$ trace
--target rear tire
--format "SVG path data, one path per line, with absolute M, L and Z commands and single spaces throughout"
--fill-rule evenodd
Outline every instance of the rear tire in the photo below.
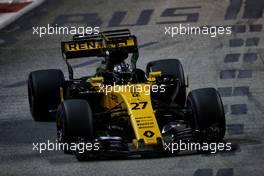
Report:
M 44 70 L 34 71 L 29 74 L 28 83 L 28 98 L 30 107 L 30 111 L 32 115 L 34 120 L 39 121 L 51 121 L 53 120 L 49 112 L 49 110 L 57 109 L 58 106 L 60 102 L 60 92 L 59 87 L 63 87 L 64 81 L 64 76 L 61 70 L 51 69 L 47 70 Z
M 190 92 L 187 98 L 187 105 L 192 111 L 192 117 L 190 120 L 190 124 L 193 130 L 198 130 L 201 132 L 201 136 L 198 137 L 204 142 L 218 142 L 222 141 L 225 135 L 226 125 L 225 119 L 225 115 L 222 101 L 220 96 L 218 92 L 213 88 L 204 88 L 200 89 L 194 90 Z
M 163 60 L 158 60 L 147 63 L 146 72 L 148 76 L 149 72 L 161 71 L 161 74 L 164 75 L 172 76 L 179 79 L 181 86 L 179 89 L 178 95 L 177 95 L 175 99 L 175 103 L 183 107 L 184 105 L 185 107 L 186 99 L 186 89 L 185 78 L 183 68 L 181 62 L 177 59 L 167 59 Z M 167 93 L 163 93 L 162 97 L 165 97 L 164 99 L 170 99 L 171 95 L 172 94 L 166 91 L 165 92 Z M 173 90 L 174 90 L 174 88 L 170 89 Z

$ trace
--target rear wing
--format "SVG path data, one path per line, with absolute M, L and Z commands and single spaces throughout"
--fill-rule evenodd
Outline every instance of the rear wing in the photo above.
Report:
M 105 56 L 106 51 L 109 50 L 116 48 L 121 48 L 125 49 L 128 53 L 134 53 L 138 52 L 137 41 L 136 37 L 130 33 L 131 32 L 127 29 L 122 29 L 124 30 L 117 30 L 100 32 L 99 34 L 83 35 L 77 35 L 73 36 L 73 40 L 72 41 L 62 42 L 61 45 L 62 52 L 63 56 L 66 60 L 68 59 L 84 57 L 103 56 Z

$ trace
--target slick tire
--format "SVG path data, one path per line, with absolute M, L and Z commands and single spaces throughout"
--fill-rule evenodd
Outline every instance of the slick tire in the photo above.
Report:
M 175 99 L 175 103 L 181 106 L 185 106 L 186 100 L 186 87 L 184 72 L 181 62 L 177 59 L 167 59 L 163 60 L 158 60 L 147 63 L 146 72 L 148 76 L 149 72 L 160 71 L 162 75 L 168 75 L 173 76 L 179 79 L 181 86 L 179 89 L 178 95 L 177 95 Z M 163 94 L 168 96 L 168 98 L 172 96 L 166 93 Z
M 190 92 L 187 98 L 187 106 L 191 109 L 192 113 L 192 117 L 190 120 L 190 124 L 193 130 L 199 130 L 201 136 L 197 136 L 204 142 L 217 142 L 222 141 L 225 135 L 226 126 L 225 115 L 223 105 L 221 98 L 219 94 L 216 89 L 212 88 L 204 88 L 200 89 L 194 90 Z
M 67 144 L 69 147 L 71 143 L 78 143 L 80 138 L 90 141 L 94 139 L 94 133 L 93 124 L 92 111 L 90 107 L 90 106 L 86 100 L 77 99 L 73 99 L 71 100 L 66 100 L 59 105 L 57 116 L 57 128 L 58 140 L 59 142 Z M 64 152 L 67 153 L 71 153 L 70 149 L 65 149 Z
M 28 81 L 28 97 L 30 109 L 31 114 L 34 120 L 39 121 L 52 121 L 54 120 L 48 110 L 52 110 L 57 109 L 57 108 L 60 102 L 60 87 L 63 87 L 64 83 L 64 76 L 61 70 L 54 69 L 50 69 L 48 70 L 42 70 L 34 71 L 29 74 Z

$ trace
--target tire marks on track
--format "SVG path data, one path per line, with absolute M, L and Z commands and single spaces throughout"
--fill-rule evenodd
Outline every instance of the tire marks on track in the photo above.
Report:
M 227 53 L 224 58 L 224 65 L 231 64 L 235 66 L 241 63 L 253 64 L 257 61 L 258 57 L 258 53 L 253 51 L 242 53 L 238 52 L 234 52 L 235 48 L 246 47 L 244 48 L 258 47 L 260 41 L 260 37 L 236 37 L 238 34 L 258 32 L 262 32 L 263 28 L 263 24 L 250 24 L 246 25 L 233 25 L 232 27 L 234 34 L 235 38 L 229 39 L 229 43 L 230 53 Z M 249 68 L 250 69 L 242 69 L 232 68 L 230 69 L 226 69 L 220 70 L 219 76 L 220 80 L 228 80 L 232 79 L 238 81 L 244 79 L 252 79 L 253 75 L 253 70 Z M 250 19 L 251 18 L 258 18 L 262 17 L 263 7 L 264 9 L 264 3 L 259 1 L 253 0 L 245 0 L 245 6 L 244 13 L 242 18 Z M 219 87 L 218 89 L 222 97 L 227 97 L 244 96 L 248 97 L 250 94 L 250 85 L 244 85 L 237 87 Z M 241 0 L 230 0 L 230 4 L 226 12 L 225 16 L 225 20 L 233 20 L 238 18 L 238 14 L 242 11 L 241 9 L 243 1 Z M 225 110 L 230 113 L 230 115 L 240 116 L 248 113 L 248 107 L 247 102 L 242 102 L 238 104 L 225 105 Z M 228 124 L 227 128 L 229 135 L 239 135 L 244 134 L 244 124 L 240 123 L 234 124 Z

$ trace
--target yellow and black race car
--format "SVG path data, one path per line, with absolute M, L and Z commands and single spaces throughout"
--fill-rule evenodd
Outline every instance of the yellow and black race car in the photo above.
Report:
M 138 153 L 143 155 L 149 153 L 168 153 L 165 149 L 166 144 L 182 141 L 208 142 L 219 142 L 223 140 L 225 133 L 225 114 L 220 94 L 213 88 L 204 88 L 191 91 L 187 94 L 186 89 L 188 84 L 184 76 L 182 65 L 178 59 L 170 59 L 153 61 L 147 64 L 146 71 L 136 68 L 136 63 L 138 56 L 137 38 L 127 29 L 123 30 L 107 31 L 94 35 L 74 36 L 72 41 L 62 43 L 62 54 L 69 69 L 69 80 L 65 79 L 61 70 L 54 69 L 33 71 L 29 74 L 28 83 L 28 92 L 31 114 L 36 121 L 48 121 L 53 120 L 51 113 L 56 111 L 56 120 L 58 141 L 64 144 L 81 143 L 79 142 L 98 144 L 99 150 L 82 152 L 74 151 L 70 148 L 65 148 L 64 153 L 74 153 L 79 161 L 107 153 L 114 156 L 114 153 L 130 154 Z M 74 79 L 73 69 L 68 60 L 82 57 L 104 57 L 102 64 L 93 75 Z M 131 57 L 131 64 L 127 62 L 127 57 Z

